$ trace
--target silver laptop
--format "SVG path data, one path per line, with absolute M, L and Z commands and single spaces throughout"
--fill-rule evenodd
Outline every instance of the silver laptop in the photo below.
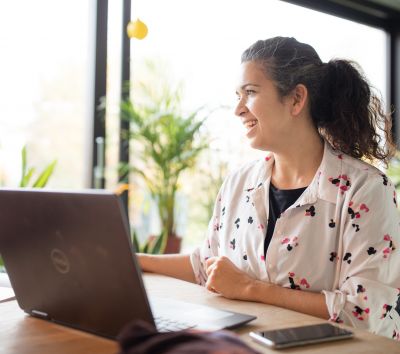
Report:
M 106 191 L 92 190 L 80 192 L 51 191 L 23 189 L 0 189 L 0 251 L 19 305 L 28 314 L 58 323 L 114 339 L 126 323 L 138 318 L 156 326 L 155 320 L 161 321 L 157 326 L 161 331 L 181 329 L 191 327 L 214 330 L 233 327 L 249 322 L 256 317 L 194 304 L 162 299 L 148 299 L 143 283 L 140 269 L 132 247 L 127 219 L 119 198 L 115 195 Z

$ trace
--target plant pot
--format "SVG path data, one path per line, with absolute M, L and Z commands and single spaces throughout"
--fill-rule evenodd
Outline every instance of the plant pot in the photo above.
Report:
M 181 249 L 181 246 L 182 238 L 174 235 L 170 235 L 167 240 L 166 247 L 164 251 L 164 254 L 170 254 L 179 253 Z
M 182 238 L 175 235 L 170 235 L 167 240 L 165 249 L 163 253 L 166 254 L 172 254 L 179 253 L 181 249 L 181 246 Z M 152 236 L 149 236 L 149 241 L 153 247 L 158 237 L 154 235 L 150 235 Z

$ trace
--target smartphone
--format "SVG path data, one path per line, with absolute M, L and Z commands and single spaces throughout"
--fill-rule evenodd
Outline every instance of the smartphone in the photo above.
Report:
M 272 330 L 257 332 L 250 332 L 249 334 L 252 338 L 254 340 L 261 344 L 265 345 L 269 347 L 279 349 L 308 344 L 344 339 L 353 337 L 353 332 L 335 326 L 328 323 L 314 325 L 288 328 L 277 330 Z

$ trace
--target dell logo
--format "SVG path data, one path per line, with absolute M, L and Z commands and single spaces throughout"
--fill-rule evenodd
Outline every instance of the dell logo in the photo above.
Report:
M 70 264 L 68 259 L 64 252 L 58 249 L 53 249 L 50 254 L 52 262 L 58 272 L 64 274 L 68 273 L 70 269 Z

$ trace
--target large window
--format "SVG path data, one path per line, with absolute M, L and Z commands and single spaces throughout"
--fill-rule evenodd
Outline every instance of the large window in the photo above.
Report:
M 244 130 L 239 121 L 233 114 L 235 99 L 235 81 L 242 51 L 255 41 L 278 35 L 295 37 L 299 40 L 313 45 L 324 61 L 334 58 L 345 58 L 354 60 L 362 66 L 366 75 L 386 101 L 387 94 L 386 73 L 386 50 L 387 36 L 384 31 L 275 0 L 223 1 L 204 0 L 199 2 L 174 0 L 139 0 L 132 3 L 132 19 L 139 17 L 149 26 L 149 35 L 142 41 L 132 40 L 131 62 L 133 75 L 131 81 L 144 80 L 144 62 L 149 59 L 164 68 L 173 85 L 183 81 L 184 89 L 183 105 L 189 111 L 204 105 L 213 110 L 207 124 L 211 142 L 209 153 L 203 156 L 198 172 L 184 177 L 179 194 L 182 220 L 179 231 L 184 237 L 184 249 L 189 249 L 200 242 L 206 229 L 206 213 L 199 205 L 204 203 L 205 190 L 197 187 L 202 185 L 202 177 L 218 169 L 223 174 L 244 162 L 262 156 L 261 152 L 250 149 L 243 134 Z M 136 187 L 133 193 L 131 221 L 145 235 L 153 232 L 150 227 L 157 227 L 156 220 L 148 221 L 155 215 L 145 191 Z
M 0 183 L 9 187 L 18 185 L 21 173 L 21 148 L 26 145 L 30 164 L 40 170 L 53 160 L 57 159 L 57 166 L 48 186 L 59 188 L 75 188 L 90 187 L 90 160 L 94 71 L 94 32 L 95 0 L 68 0 L 62 1 L 40 0 L 17 0 L 0 2 L 0 56 Z

